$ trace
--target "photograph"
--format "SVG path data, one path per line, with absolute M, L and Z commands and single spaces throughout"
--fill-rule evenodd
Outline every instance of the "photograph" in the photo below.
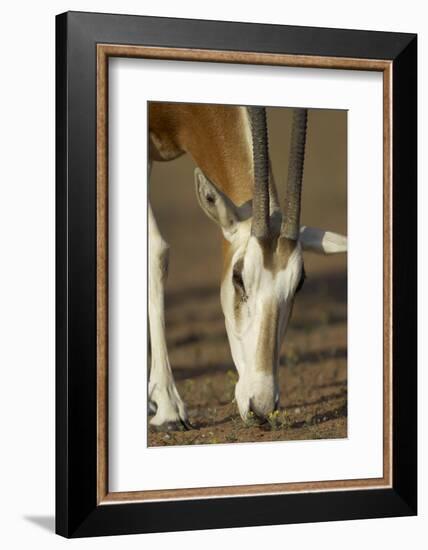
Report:
M 149 325 L 148 356 L 148 446 L 195 445 L 347 438 L 347 110 L 149 101 L 148 106 L 148 315 Z
M 427 442 L 426 318 L 428 293 L 424 293 L 428 202 L 423 167 L 428 157 L 419 138 L 428 121 L 428 109 L 420 109 L 428 65 L 428 21 L 421 2 L 307 2 L 245 1 L 67 2 L 5 2 L 0 37 L 3 42 L 0 131 L 3 146 L 0 193 L 1 256 L 0 285 L 2 454 L 0 548 L 62 550 L 75 538 L 76 550 L 144 549 L 203 550 L 284 548 L 358 550 L 380 545 L 388 550 L 421 549 L 428 530 L 428 476 L 421 474 Z

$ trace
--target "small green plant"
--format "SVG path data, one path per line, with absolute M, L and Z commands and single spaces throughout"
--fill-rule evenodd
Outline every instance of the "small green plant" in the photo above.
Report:
M 274 411 L 268 415 L 267 420 L 271 429 L 271 430 L 275 431 L 279 429 L 280 427 L 280 414 L 279 410 L 275 410 L 277 411 Z
M 259 425 L 259 421 L 254 413 L 255 412 L 249 411 L 245 420 L 245 423 L 246 427 L 252 427 L 257 426 Z
M 289 429 L 290 425 L 290 419 L 285 410 L 281 411 L 277 410 L 268 415 L 267 420 L 271 430 L 273 431 Z
M 291 426 L 291 420 L 286 410 L 283 410 L 280 416 L 280 423 L 281 429 L 289 429 Z

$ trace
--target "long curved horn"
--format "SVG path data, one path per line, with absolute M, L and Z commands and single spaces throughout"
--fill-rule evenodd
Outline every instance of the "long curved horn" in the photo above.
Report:
M 281 235 L 289 239 L 297 240 L 299 235 L 300 226 L 301 195 L 303 174 L 307 124 L 307 109 L 295 108 L 293 114 L 293 120 L 291 137 L 290 154 L 283 213 L 283 220 L 281 230 Z
M 253 206 L 253 218 L 252 222 L 251 233 L 258 238 L 264 238 L 268 236 L 270 232 L 269 225 L 269 168 L 268 145 L 268 139 L 266 117 L 266 110 L 262 107 L 249 107 L 248 109 L 251 126 L 253 149 L 254 183 Z

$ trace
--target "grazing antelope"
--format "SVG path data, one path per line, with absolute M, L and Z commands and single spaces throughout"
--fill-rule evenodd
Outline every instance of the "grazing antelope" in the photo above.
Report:
M 284 205 L 281 211 L 269 161 L 266 113 L 265 108 L 212 105 L 151 103 L 149 114 L 149 144 L 150 162 L 171 160 L 185 153 L 190 154 L 197 166 L 195 173 L 196 194 L 201 208 L 221 229 L 223 236 L 223 265 L 221 285 L 221 301 L 230 348 L 239 376 L 234 395 L 243 421 L 250 411 L 262 420 L 279 407 L 278 371 L 280 348 L 292 311 L 295 294 L 303 284 L 304 272 L 302 251 L 307 249 L 325 254 L 347 251 L 347 237 L 313 228 L 300 227 L 300 213 L 302 178 L 307 119 L 307 110 L 298 108 L 294 110 L 289 169 Z M 149 385 L 149 404 L 155 412 L 150 425 L 174 430 L 181 425 L 190 427 L 185 406 L 176 388 L 168 356 L 165 334 L 164 305 L 164 286 L 167 276 L 168 246 L 162 237 L 149 205 L 149 317 L 152 357 Z

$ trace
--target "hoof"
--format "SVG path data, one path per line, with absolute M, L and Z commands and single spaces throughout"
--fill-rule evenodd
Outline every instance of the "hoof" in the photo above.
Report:
M 148 403 L 148 413 L 149 415 L 153 415 L 156 414 L 157 410 L 157 406 L 155 402 L 151 400 L 149 400 Z
M 186 419 L 185 421 L 181 420 L 175 421 L 171 421 L 158 425 L 151 425 L 151 428 L 158 432 L 162 432 L 187 431 L 192 429 L 192 425 Z

